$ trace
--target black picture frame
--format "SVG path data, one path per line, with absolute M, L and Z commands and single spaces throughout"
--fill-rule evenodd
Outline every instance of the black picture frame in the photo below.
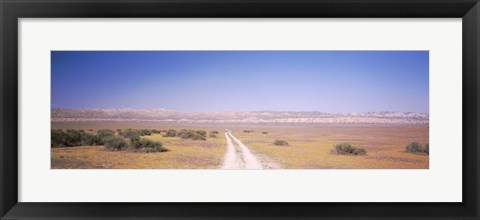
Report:
M 1 219 L 136 219 L 189 219 L 193 218 L 212 219 L 394 219 L 479 219 L 479 213 L 479 129 L 479 60 L 480 46 L 479 42 L 480 6 L 477 0 L 238 0 L 119 0 L 115 1 L 103 0 L 0 0 L 1 30 L 0 49 L 1 53 L 0 96 L 0 173 L 1 177 L 0 200 L 0 213 Z M 298 17 L 399 18 L 438 18 L 451 17 L 462 18 L 463 80 L 463 98 L 463 171 L 463 202 L 459 203 L 28 203 L 18 202 L 18 139 L 18 18 L 46 18 L 66 17 L 84 18 L 155 17 L 204 17 L 219 18 L 234 17 L 285 18 Z

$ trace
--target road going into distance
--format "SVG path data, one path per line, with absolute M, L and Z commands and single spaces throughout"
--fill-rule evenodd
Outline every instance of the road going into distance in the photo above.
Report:
M 234 137 L 231 131 L 227 130 L 225 134 L 227 144 L 227 148 L 223 164 L 221 169 L 253 169 L 276 168 L 280 168 L 274 163 L 269 161 L 268 164 L 262 164 L 258 158 L 258 157 L 253 154 L 249 148 L 238 139 Z M 262 159 L 267 159 L 266 157 Z

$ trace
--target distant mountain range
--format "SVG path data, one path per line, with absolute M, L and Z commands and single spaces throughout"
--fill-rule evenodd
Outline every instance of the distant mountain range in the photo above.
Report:
M 155 109 L 133 109 L 129 108 L 119 109 L 83 109 L 61 108 L 51 108 L 51 122 L 79 122 L 96 121 L 100 122 L 107 121 L 143 121 L 158 122 L 181 123 L 239 123 L 262 124 L 280 123 L 323 124 L 429 124 L 429 113 L 397 112 L 384 111 L 380 112 L 348 113 L 328 113 L 313 111 L 228 111 L 206 112 L 181 112 L 159 108 Z

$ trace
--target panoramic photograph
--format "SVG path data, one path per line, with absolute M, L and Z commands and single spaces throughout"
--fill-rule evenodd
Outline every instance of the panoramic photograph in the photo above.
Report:
M 217 169 L 221 170 L 268 169 L 429 169 L 429 51 L 257 51 L 51 51 L 51 169 Z

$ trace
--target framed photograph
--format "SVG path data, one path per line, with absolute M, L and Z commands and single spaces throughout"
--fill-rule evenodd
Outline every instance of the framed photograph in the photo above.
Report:
M 229 218 L 248 219 L 479 219 L 479 197 L 479 45 L 480 6 L 476 0 L 351 1 L 333 0 L 294 1 L 290 0 L 256 1 L 167 0 L 123 1 L 60 0 L 17 1 L 3 0 L 1 4 L 1 90 L 0 101 L 1 219 L 225 219 Z

